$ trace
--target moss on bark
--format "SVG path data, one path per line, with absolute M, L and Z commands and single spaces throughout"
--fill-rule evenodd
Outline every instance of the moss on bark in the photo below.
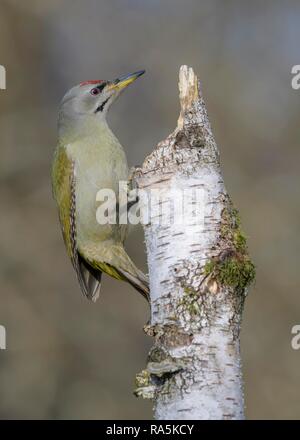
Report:
M 248 253 L 247 242 L 246 237 L 241 228 L 241 222 L 238 210 L 234 208 L 231 202 L 227 196 L 227 204 L 222 213 L 222 220 L 220 226 L 220 252 L 218 256 L 211 259 L 205 264 L 204 271 L 205 275 L 215 279 L 220 285 L 230 287 L 241 290 L 245 290 L 255 279 L 255 267 Z

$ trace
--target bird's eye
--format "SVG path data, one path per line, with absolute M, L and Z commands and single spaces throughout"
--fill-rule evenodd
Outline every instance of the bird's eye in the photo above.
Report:
M 93 96 L 98 95 L 100 92 L 101 91 L 97 88 L 93 88 L 90 92 Z

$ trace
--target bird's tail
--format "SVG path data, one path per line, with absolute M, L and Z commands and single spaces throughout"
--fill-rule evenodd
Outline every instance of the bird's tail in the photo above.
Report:
M 102 250 L 101 255 L 98 256 L 97 260 L 86 258 L 92 267 L 113 277 L 127 282 L 133 286 L 149 303 L 150 301 L 150 295 L 148 278 L 142 271 L 138 269 L 129 256 L 122 245 L 110 245 L 108 254 Z
M 132 271 L 128 272 L 126 269 L 118 268 L 119 273 L 123 276 L 126 281 L 130 284 L 146 299 L 149 304 L 150 300 L 150 296 L 149 285 L 148 277 L 140 270 L 135 266 L 132 261 L 132 263 L 134 267 L 134 271 Z
M 115 257 L 114 260 L 119 262 L 115 267 L 119 273 L 122 277 L 122 279 L 126 281 L 130 284 L 150 303 L 150 299 L 149 282 L 148 277 L 139 269 L 135 265 L 125 250 L 123 246 L 117 246 L 114 250 Z

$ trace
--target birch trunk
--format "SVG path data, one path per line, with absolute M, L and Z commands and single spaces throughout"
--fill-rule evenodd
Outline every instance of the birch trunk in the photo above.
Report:
M 154 413 L 157 420 L 218 419 L 244 419 L 244 405 L 240 356 L 239 337 L 244 301 L 248 286 L 254 278 L 254 267 L 247 253 L 246 240 L 240 229 L 240 223 L 237 210 L 233 206 L 225 188 L 220 168 L 218 151 L 211 129 L 197 78 L 192 69 L 182 65 L 179 76 L 179 85 L 181 110 L 176 130 L 159 144 L 135 173 L 135 180 L 140 191 L 144 213 L 149 199 L 151 203 L 148 220 L 144 227 L 149 269 L 151 297 L 151 321 L 145 328 L 146 333 L 154 337 L 154 345 L 150 351 L 146 369 L 137 375 L 136 395 L 154 399 Z M 183 211 L 183 219 L 179 216 Z

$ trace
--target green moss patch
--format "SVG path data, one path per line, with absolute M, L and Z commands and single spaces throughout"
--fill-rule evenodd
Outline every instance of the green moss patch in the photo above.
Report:
M 211 260 L 206 263 L 204 270 L 206 275 L 211 275 L 219 284 L 243 290 L 254 281 L 255 277 L 255 267 L 254 265 L 248 256 L 242 256 L 239 254 L 227 256 L 223 259 L 217 259 Z
M 205 275 L 209 275 L 221 285 L 227 286 L 243 290 L 255 280 L 255 267 L 248 254 L 247 243 L 246 237 L 241 228 L 241 222 L 238 210 L 234 207 L 228 198 L 226 208 L 223 209 L 221 217 L 220 234 L 220 252 L 219 256 L 212 259 L 206 263 L 204 270 Z

